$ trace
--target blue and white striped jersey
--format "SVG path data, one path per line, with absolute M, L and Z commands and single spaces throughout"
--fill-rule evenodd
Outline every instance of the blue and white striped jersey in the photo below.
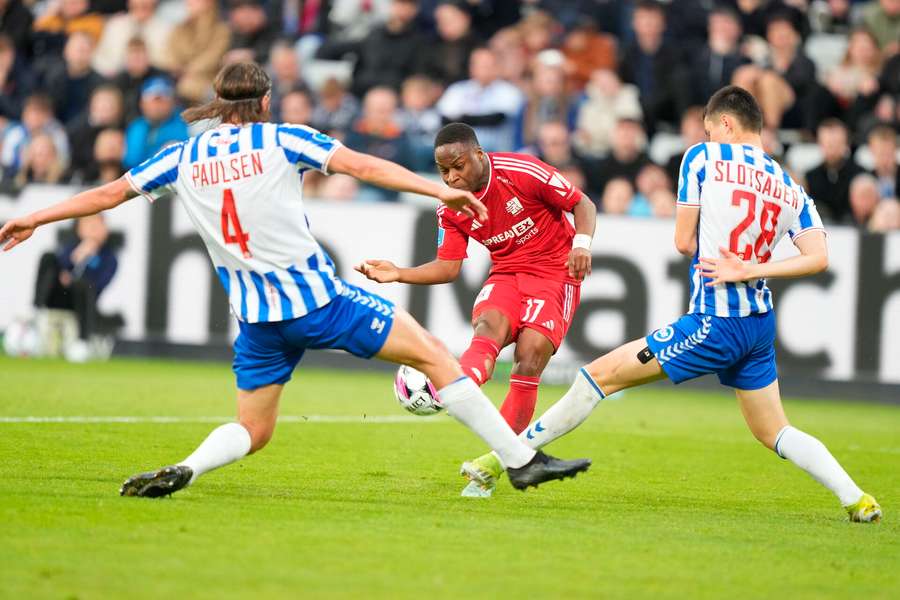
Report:
M 772 250 L 786 233 L 792 240 L 810 231 L 824 230 L 812 199 L 778 164 L 761 149 L 750 145 L 707 143 L 694 145 L 686 151 L 681 165 L 677 199 L 678 206 L 699 208 L 698 249 L 691 266 L 691 291 L 689 312 L 724 317 L 742 317 L 773 310 L 772 295 L 764 279 L 748 282 L 720 284 L 714 287 L 705 286 L 700 274 L 694 267 L 700 257 L 720 257 L 719 247 L 725 247 L 752 263 L 765 263 L 770 259 Z
M 281 321 L 299 317 L 324 306 L 342 293 L 343 285 L 335 275 L 333 263 L 312 235 L 304 208 L 302 193 L 303 172 L 312 168 L 326 173 L 329 159 L 341 145 L 336 140 L 309 127 L 289 124 L 254 123 L 242 126 L 225 124 L 182 142 L 168 146 L 146 161 L 127 172 L 125 176 L 135 190 L 152 202 L 169 191 L 176 194 L 204 242 L 237 318 L 248 323 Z

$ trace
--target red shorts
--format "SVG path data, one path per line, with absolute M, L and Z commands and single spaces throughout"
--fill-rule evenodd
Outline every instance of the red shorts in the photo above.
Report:
M 506 316 L 510 324 L 512 340 L 516 340 L 521 330 L 527 328 L 540 332 L 551 341 L 555 349 L 558 349 L 569 328 L 574 314 L 580 300 L 580 286 L 571 282 L 556 281 L 525 274 L 498 274 L 490 276 L 475 300 L 472 313 L 473 323 L 482 312 L 492 309 L 498 310 Z

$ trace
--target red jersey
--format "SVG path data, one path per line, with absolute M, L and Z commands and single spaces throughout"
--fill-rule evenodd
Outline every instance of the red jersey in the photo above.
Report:
M 470 236 L 490 250 L 492 262 L 491 275 L 524 273 L 559 281 L 574 281 L 568 274 L 567 264 L 575 229 L 563 213 L 571 212 L 583 195 L 554 168 L 529 155 L 506 153 L 488 153 L 490 176 L 486 187 L 475 194 L 486 206 L 489 216 L 488 222 L 483 224 L 466 215 L 443 206 L 438 207 L 438 259 L 459 260 L 467 257 L 467 244 Z

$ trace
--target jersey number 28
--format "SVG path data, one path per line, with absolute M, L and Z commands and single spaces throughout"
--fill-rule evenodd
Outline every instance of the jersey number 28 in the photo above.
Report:
M 225 188 L 223 195 L 223 202 L 221 212 L 221 224 L 223 239 L 226 244 L 238 244 L 244 258 L 251 258 L 251 254 L 248 247 L 249 234 L 245 233 L 242 228 L 236 211 L 233 193 L 231 189 Z
M 729 248 L 731 252 L 739 255 L 742 260 L 749 260 L 752 256 L 756 256 L 758 263 L 766 263 L 771 258 L 771 246 L 776 234 L 777 220 L 781 211 L 781 206 L 773 202 L 763 201 L 761 211 L 759 215 L 759 224 L 761 231 L 754 244 L 748 243 L 740 247 L 741 236 L 756 220 L 757 196 L 751 192 L 740 190 L 735 190 L 732 195 L 732 206 L 741 206 L 746 200 L 747 206 L 747 212 L 745 218 L 731 231 Z

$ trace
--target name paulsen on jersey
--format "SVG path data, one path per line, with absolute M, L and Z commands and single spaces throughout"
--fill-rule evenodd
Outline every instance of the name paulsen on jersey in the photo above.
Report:
M 532 218 L 528 217 L 511 226 L 512 228 L 486 239 L 482 243 L 486 246 L 490 246 L 514 238 L 522 238 L 515 241 L 520 244 L 525 242 L 538 232 L 538 228 L 536 227 Z
M 203 163 L 196 163 L 192 165 L 192 182 L 195 189 L 212 185 L 234 182 L 248 177 L 263 174 L 262 158 L 260 152 L 253 152 L 249 154 L 233 155 L 222 160 L 215 160 Z

